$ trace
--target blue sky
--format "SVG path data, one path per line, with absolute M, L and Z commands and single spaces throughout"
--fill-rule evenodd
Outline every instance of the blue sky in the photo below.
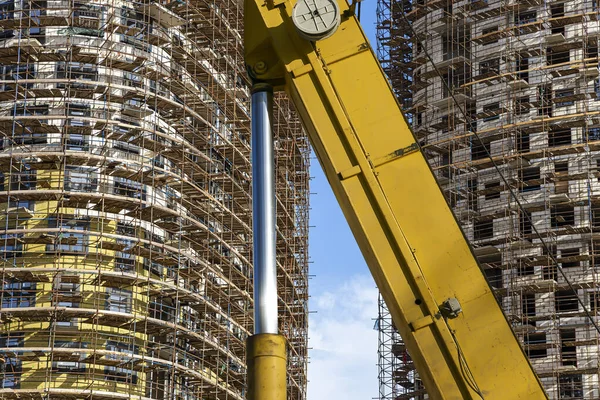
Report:
M 313 400 L 328 400 L 336 398 L 351 400 L 365 400 L 378 396 L 377 368 L 377 332 L 373 330 L 374 320 L 377 316 L 377 289 L 319 164 L 317 160 L 313 158 L 311 169 L 311 205 L 309 247 L 312 262 L 310 272 L 314 276 L 310 282 L 310 307 L 309 330 L 310 362 L 308 366 L 308 399 Z M 364 0 L 362 4 L 361 23 L 373 47 L 375 47 L 376 0 Z

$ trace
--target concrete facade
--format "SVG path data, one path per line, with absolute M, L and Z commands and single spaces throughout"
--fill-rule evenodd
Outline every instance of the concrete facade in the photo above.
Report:
M 599 244 L 600 210 L 600 82 L 598 78 L 598 39 L 600 35 L 597 1 L 507 1 L 503 0 L 441 1 L 378 1 L 378 54 L 444 191 L 512 325 L 551 399 L 598 399 L 598 332 L 590 321 L 597 321 L 600 256 Z M 408 399 L 426 398 L 426 393 L 392 324 L 381 324 L 389 327 L 381 335 L 381 398 Z
M 249 93 L 242 56 L 243 15 L 241 3 L 234 1 L 147 1 L 7 0 L 0 3 L 0 276 L 2 283 L 0 318 L 0 399 L 243 399 L 245 395 L 245 338 L 252 333 L 252 258 Z M 278 210 L 278 251 L 281 330 L 289 339 L 290 399 L 306 398 L 307 318 L 308 142 L 286 98 L 277 97 L 275 116 Z

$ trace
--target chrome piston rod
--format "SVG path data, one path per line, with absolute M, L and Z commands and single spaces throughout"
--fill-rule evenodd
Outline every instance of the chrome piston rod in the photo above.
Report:
M 277 311 L 278 307 L 277 289 L 276 246 L 276 210 L 274 160 L 272 125 L 273 92 L 271 86 L 264 84 L 257 84 L 252 88 L 251 107 L 252 161 L 253 233 L 254 297 L 254 334 L 268 333 L 273 335 L 278 333 Z

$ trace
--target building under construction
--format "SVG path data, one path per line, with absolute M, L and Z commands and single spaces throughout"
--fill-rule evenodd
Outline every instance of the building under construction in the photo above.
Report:
M 244 399 L 245 378 L 245 338 L 252 333 L 252 263 L 249 93 L 242 56 L 242 2 L 226 0 L 129 1 L 121 0 L 3 0 L 0 4 L 0 243 L 2 290 L 0 296 L 0 399 L 161 399 Z M 280 330 L 289 338 L 289 398 L 306 398 L 307 316 L 308 142 L 287 100 L 277 97 L 274 120 L 277 173 L 277 202 Z
M 599 399 L 599 334 L 594 325 L 600 305 L 600 152 L 599 7 L 597 1 L 485 0 L 378 0 L 378 56 L 442 187 L 512 325 L 551 399 Z M 380 399 L 427 399 L 410 358 L 382 303 L 380 319 Z

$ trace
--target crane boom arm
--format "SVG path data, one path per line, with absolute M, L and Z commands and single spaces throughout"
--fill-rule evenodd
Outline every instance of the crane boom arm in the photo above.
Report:
M 342 15 L 338 31 L 327 39 L 311 42 L 299 36 L 291 19 L 293 4 L 290 0 L 245 0 L 245 60 L 250 74 L 256 82 L 264 82 L 288 93 L 301 117 L 317 156 L 401 335 L 430 396 L 435 399 L 547 399 L 545 393 L 494 296 L 420 148 L 403 115 L 381 68 L 351 8 L 344 0 L 337 2 Z

